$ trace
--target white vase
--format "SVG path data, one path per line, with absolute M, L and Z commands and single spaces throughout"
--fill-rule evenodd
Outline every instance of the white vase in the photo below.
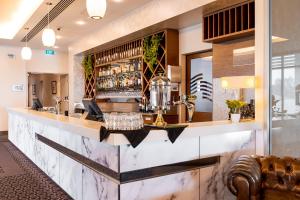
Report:
M 231 114 L 231 119 L 232 123 L 239 123 L 241 115 L 239 114 Z

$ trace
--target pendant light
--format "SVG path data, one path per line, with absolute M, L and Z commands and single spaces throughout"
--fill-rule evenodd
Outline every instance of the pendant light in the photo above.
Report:
M 86 5 L 87 11 L 89 15 L 92 19 L 102 19 L 104 17 L 106 10 L 107 5 L 106 0 L 86 0 Z
M 32 55 L 32 51 L 30 47 L 27 46 L 28 41 L 27 38 L 28 32 L 26 35 L 26 46 L 24 47 L 22 47 L 21 52 L 21 56 L 23 60 L 31 60 Z M 28 29 L 30 28 L 25 28 L 26 31 L 30 30 Z
M 47 29 L 46 27 L 43 31 L 42 38 L 43 45 L 47 47 L 52 47 L 56 44 L 55 43 L 56 38 L 54 30 L 50 28 L 49 23 L 49 6 L 50 6 L 53 4 L 49 2 L 47 4 L 48 17 L 47 15 L 48 19 L 48 24 Z

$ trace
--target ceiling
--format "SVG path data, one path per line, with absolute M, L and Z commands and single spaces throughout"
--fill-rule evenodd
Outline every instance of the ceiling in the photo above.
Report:
M 33 1 L 29 4 L 28 5 L 28 1 L 24 0 L 13 0 L 15 1 L 7 0 L 0 0 L 0 38 L 9 39 L 13 39 L 16 34 L 24 24 L 43 2 L 43 0 L 37 0 Z
M 85 4 L 85 0 L 76 0 L 56 18 L 51 22 L 50 27 L 55 29 L 56 35 L 61 37 L 56 39 L 57 50 L 62 51 L 67 51 L 68 45 L 72 42 L 83 35 L 85 35 L 100 29 L 103 25 L 112 21 L 118 18 L 151 1 L 152 0 L 107 0 L 107 9 L 106 14 L 102 20 L 94 20 L 89 18 L 87 13 Z M 23 26 L 12 40 L 0 39 L 0 45 L 6 45 L 23 46 L 25 43 L 20 42 L 27 32 L 24 28 L 28 26 L 31 30 L 47 13 L 47 7 L 46 2 L 52 2 L 55 6 L 60 0 L 44 0 L 43 2 Z M 42 31 L 29 41 L 28 45 L 33 48 L 40 49 L 44 49 L 42 42 Z M 22 1 L 20 0 L 0 0 L 0 4 L 12 13 L 15 8 L 12 2 Z M 7 15 L 8 11 L 6 11 L 6 15 L 4 12 L 0 12 L 0 22 L 3 21 L 8 20 Z M 60 30 L 58 31 L 58 27 Z

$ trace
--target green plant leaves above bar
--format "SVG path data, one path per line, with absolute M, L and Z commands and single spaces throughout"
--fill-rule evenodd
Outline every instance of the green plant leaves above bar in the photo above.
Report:
M 85 75 L 86 77 L 90 77 L 88 76 L 92 75 L 93 71 L 93 66 L 92 55 L 87 55 L 89 56 L 85 56 L 82 61 L 82 65 L 84 69 Z
M 154 67 L 157 63 L 158 51 L 159 46 L 162 39 L 163 38 L 159 35 L 153 35 L 155 36 L 151 36 L 144 38 L 143 46 L 144 54 L 144 62 L 147 63 L 148 66 L 152 73 L 154 73 L 155 70 Z

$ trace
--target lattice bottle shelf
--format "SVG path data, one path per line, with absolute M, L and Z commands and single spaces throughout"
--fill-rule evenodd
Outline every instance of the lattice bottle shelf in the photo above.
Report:
M 137 39 L 115 47 L 98 52 L 94 53 L 94 72 L 92 76 L 86 77 L 85 84 L 85 93 L 86 97 L 92 98 L 100 94 L 96 94 L 96 84 L 99 71 L 99 68 L 116 63 L 120 63 L 125 62 L 132 59 L 143 59 L 144 55 L 143 48 L 143 42 L 146 37 L 153 37 L 157 35 L 161 36 L 161 40 L 158 51 L 158 56 L 157 63 L 154 67 L 154 73 L 150 70 L 148 65 L 143 61 L 142 64 L 142 90 L 141 88 L 142 95 L 149 97 L 150 93 L 149 92 L 150 80 L 155 76 L 161 73 L 165 74 L 166 72 L 167 65 L 174 65 L 178 66 L 179 62 L 179 44 L 178 31 L 176 30 L 166 29 L 168 30 L 160 31 L 142 38 Z

